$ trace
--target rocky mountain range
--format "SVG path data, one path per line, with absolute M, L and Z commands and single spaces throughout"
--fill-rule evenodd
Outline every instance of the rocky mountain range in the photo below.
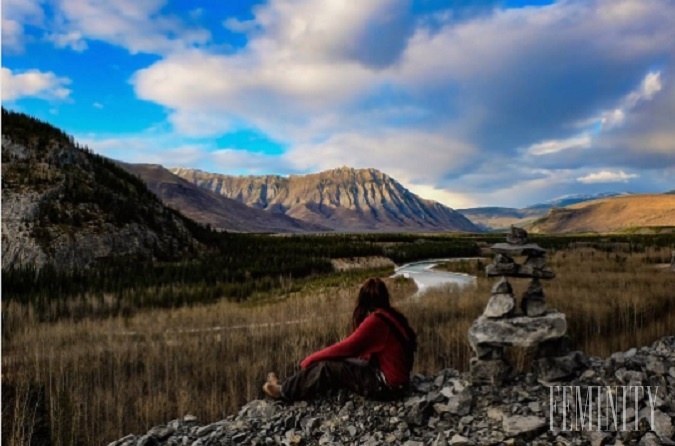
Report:
M 157 195 L 165 204 L 179 211 L 184 215 L 199 223 L 230 232 L 257 232 L 294 233 L 321 232 L 331 231 L 327 227 L 302 221 L 280 213 L 272 213 L 253 207 L 248 206 L 238 201 L 215 193 L 207 189 L 196 185 L 174 174 L 160 165 L 152 164 L 137 164 L 119 163 L 123 168 L 142 179 L 151 191 Z
M 195 225 L 178 213 L 168 208 L 136 177 L 126 172 L 113 162 L 77 146 L 71 138 L 59 129 L 25 115 L 2 109 L 2 269 L 28 267 L 39 269 L 47 265 L 66 270 L 74 269 L 122 258 L 173 259 L 198 251 L 201 247 L 189 227 Z
M 316 225 L 324 226 L 336 231 L 353 232 L 434 232 L 447 231 L 478 232 L 479 228 L 461 214 L 439 203 L 421 198 L 408 190 L 390 176 L 375 169 L 358 169 L 343 167 L 313 174 L 282 176 L 273 175 L 257 176 L 231 176 L 181 168 L 170 169 L 173 173 L 199 186 L 252 207 L 272 213 L 281 214 Z

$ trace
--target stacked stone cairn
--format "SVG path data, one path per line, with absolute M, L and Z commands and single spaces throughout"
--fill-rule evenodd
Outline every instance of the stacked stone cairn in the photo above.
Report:
M 534 243 L 528 243 L 527 231 L 512 226 L 506 242 L 494 244 L 491 248 L 495 255 L 493 264 L 486 267 L 487 277 L 502 277 L 493 286 L 490 299 L 482 315 L 474 322 L 469 331 L 469 343 L 475 354 L 470 363 L 471 376 L 474 384 L 487 384 L 500 385 L 512 375 L 512 368 L 504 358 L 504 348 L 509 347 L 531 348 L 534 353 L 533 370 L 541 380 L 549 382 L 571 378 L 584 366 L 585 358 L 582 352 L 570 352 L 568 339 L 566 335 L 567 325 L 565 315 L 547 307 L 541 280 L 551 280 L 556 276 L 548 267 L 546 261 L 546 250 Z M 507 277 L 531 279 L 520 303 L 520 313 L 516 309 L 516 299 Z M 514 256 L 527 256 L 524 264 L 515 263 Z

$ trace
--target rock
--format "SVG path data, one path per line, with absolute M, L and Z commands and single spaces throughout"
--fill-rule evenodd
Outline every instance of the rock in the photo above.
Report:
M 541 380 L 548 382 L 554 382 L 568 379 L 578 375 L 587 368 L 587 360 L 584 354 L 580 351 L 576 351 L 564 356 L 556 357 L 540 358 L 534 361 L 533 367 Z
M 507 233 L 507 243 L 511 244 L 520 245 L 525 245 L 528 241 L 528 235 L 526 230 L 511 225 L 511 229 L 509 233 Z
M 491 294 L 508 294 L 512 295 L 513 291 L 511 286 L 506 277 L 502 277 L 499 281 L 494 284 L 491 291 Z
M 451 445 L 460 446 L 466 446 L 473 445 L 473 442 L 472 442 L 467 438 L 461 435 L 457 434 L 456 434 L 451 438 L 450 443 Z
M 533 278 L 530 282 L 527 289 L 523 295 L 523 299 L 529 298 L 536 299 L 544 299 L 545 297 L 542 285 L 538 278 Z
M 515 263 L 509 263 L 503 262 L 501 263 L 495 263 L 486 267 L 486 275 L 489 277 L 502 276 L 526 278 L 552 279 L 555 277 L 555 273 L 547 269 L 540 269 L 534 268 L 528 265 L 519 265 Z
M 547 311 L 546 303 L 544 299 L 529 297 L 524 297 L 521 301 L 521 310 L 524 315 L 531 317 L 535 317 L 544 315 Z
M 473 357 L 470 362 L 470 371 L 473 384 L 489 384 L 499 386 L 510 376 L 512 369 L 505 361 L 500 359 L 496 360 L 481 360 Z
M 473 347 L 482 344 L 488 344 L 510 346 L 531 347 L 545 341 L 562 337 L 566 333 L 567 327 L 565 315 L 559 312 L 550 312 L 545 315 L 536 318 L 525 316 L 503 319 L 492 319 L 481 316 L 474 322 L 469 331 L 469 344 Z
M 525 265 L 530 267 L 534 269 L 538 269 L 542 270 L 546 268 L 547 266 L 546 258 L 543 256 L 536 256 L 530 255 L 526 260 Z
M 638 444 L 638 446 L 660 446 L 663 444 L 662 443 L 657 435 L 651 432 L 649 432 L 643 436 L 640 440 Z
M 490 299 L 483 313 L 484 316 L 491 318 L 499 318 L 508 316 L 512 313 L 515 306 L 515 300 L 512 294 L 493 294 Z
M 587 358 L 577 351 L 567 355 L 557 353 L 568 346 L 566 337 L 552 339 L 539 344 L 537 354 L 545 351 L 553 357 L 535 359 L 546 364 L 553 362 L 557 373 L 568 363 L 587 363 L 589 368 L 571 386 L 614 388 L 628 382 L 643 380 L 645 385 L 659 385 L 653 424 L 648 396 L 642 396 L 637 411 L 629 394 L 625 413 L 628 431 L 613 430 L 611 418 L 601 416 L 600 423 L 603 430 L 598 432 L 594 421 L 593 432 L 570 431 L 568 418 L 568 429 L 561 430 L 562 413 L 558 412 L 549 420 L 550 385 L 544 380 L 537 381 L 535 371 L 514 377 L 508 373 L 509 367 L 504 361 L 472 359 L 470 376 L 451 369 L 441 370 L 431 376 L 416 374 L 412 379 L 412 385 L 405 399 L 390 401 L 374 401 L 342 391 L 312 401 L 292 404 L 264 400 L 248 402 L 237 414 L 212 424 L 199 425 L 194 417 L 179 419 L 154 427 L 145 435 L 130 435 L 109 446 L 165 445 L 170 446 L 201 446 L 230 444 L 255 445 L 329 445 L 347 444 L 370 445 L 425 445 L 446 446 L 451 444 L 570 445 L 673 445 L 672 414 L 675 410 L 675 378 L 669 375 L 671 369 L 675 369 L 675 336 L 661 339 L 650 346 L 616 355 L 610 360 Z M 649 362 L 661 361 L 666 374 L 659 376 L 656 364 L 648 367 Z M 624 413 L 620 408 L 616 417 L 621 424 Z M 268 412 L 267 406 L 274 408 L 274 412 Z
M 538 416 L 521 416 L 517 415 L 515 416 L 505 417 L 502 421 L 502 426 L 505 434 L 510 437 L 521 437 L 532 438 L 545 431 L 548 427 L 548 423 L 546 419 Z
M 655 410 L 654 413 L 653 425 L 651 426 L 653 431 L 663 440 L 668 439 L 672 439 L 675 432 L 673 425 L 672 417 L 664 413 L 659 410 Z
M 489 248 L 494 252 L 500 254 L 504 254 L 510 256 L 518 256 L 525 255 L 533 257 L 543 257 L 547 251 L 536 244 L 513 245 L 506 243 L 498 243 L 493 245 Z

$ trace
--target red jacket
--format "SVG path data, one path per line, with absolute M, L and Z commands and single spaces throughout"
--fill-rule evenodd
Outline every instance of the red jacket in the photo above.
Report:
M 375 356 L 389 386 L 395 387 L 409 383 L 409 372 L 407 368 L 405 347 L 401 343 L 386 322 L 374 314 L 370 314 L 350 336 L 343 340 L 309 356 L 302 361 L 301 367 L 305 368 L 316 362 L 326 360 L 343 359 L 353 357 L 368 357 Z M 376 311 L 388 318 L 400 331 L 403 336 L 407 338 L 407 333 L 394 317 L 384 310 Z

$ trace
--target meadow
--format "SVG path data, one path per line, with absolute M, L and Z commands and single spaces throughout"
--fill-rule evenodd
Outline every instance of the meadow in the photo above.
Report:
M 80 296 L 69 304 L 78 309 L 87 308 L 98 317 L 44 317 L 44 307 L 38 315 L 34 303 L 2 299 L 3 332 L 3 441 L 10 445 L 29 444 L 104 444 L 128 434 L 146 432 L 150 427 L 190 413 L 209 423 L 236 412 L 243 402 L 262 397 L 261 386 L 268 371 L 275 370 L 281 377 L 292 373 L 306 355 L 346 336 L 350 330 L 350 317 L 359 284 L 369 275 L 390 276 L 391 268 L 299 279 L 287 278 L 283 284 L 243 302 L 220 299 L 212 303 L 172 308 L 140 308 L 112 315 L 94 310 L 116 296 Z M 672 242 L 648 244 L 618 243 L 579 243 L 566 239 L 549 252 L 549 264 L 558 276 L 544 284 L 548 305 L 566 313 L 573 346 L 591 355 L 606 356 L 615 351 L 648 344 L 665 335 L 672 335 L 675 324 L 675 274 L 662 266 L 670 260 Z M 471 353 L 465 336 L 472 321 L 481 314 L 488 299 L 493 281 L 479 274 L 476 286 L 461 290 L 454 287 L 437 288 L 413 299 L 416 288 L 413 282 L 400 278 L 387 280 L 394 302 L 407 316 L 420 337 L 414 373 L 429 373 L 448 367 L 466 371 Z M 512 279 L 517 297 L 526 289 L 527 280 Z M 64 314 L 63 303 L 55 313 Z M 527 362 L 517 365 L 526 371 Z

